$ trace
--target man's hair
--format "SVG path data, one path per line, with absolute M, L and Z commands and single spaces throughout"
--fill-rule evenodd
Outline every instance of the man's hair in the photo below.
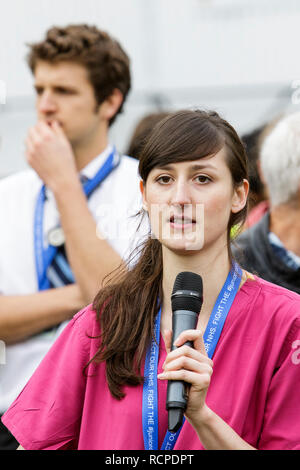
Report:
M 115 116 L 110 121 L 110 125 L 115 119 L 116 115 L 121 112 L 126 98 L 131 86 L 130 67 L 130 62 L 129 58 L 118 42 L 105 32 L 100 30 L 95 26 L 91 26 L 84 24 L 78 24 L 65 27 L 53 27 L 47 31 L 44 40 L 37 43 L 29 44 L 30 49 L 27 59 L 28 64 L 33 74 L 39 61 L 45 61 L 53 64 L 65 61 L 74 62 L 84 66 L 87 70 L 89 79 L 94 89 L 96 101 L 99 105 L 112 94 L 114 89 L 119 89 L 123 95 L 123 102 Z
M 260 155 L 261 167 L 268 189 L 271 205 L 274 206 L 292 201 L 297 194 L 300 184 L 300 111 L 286 116 L 281 119 L 267 136 L 263 142 Z

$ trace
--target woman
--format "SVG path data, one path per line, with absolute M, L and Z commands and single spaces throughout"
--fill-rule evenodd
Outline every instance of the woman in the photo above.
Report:
M 152 231 L 133 267 L 100 291 L 93 304 L 77 314 L 63 332 L 20 395 L 4 416 L 4 422 L 24 449 L 171 449 L 186 450 L 203 449 L 300 449 L 300 405 L 297 393 L 300 375 L 299 323 L 300 301 L 296 294 L 266 282 L 240 269 L 232 260 L 229 241 L 231 227 L 245 220 L 248 192 L 247 169 L 244 149 L 234 129 L 215 113 L 188 110 L 174 113 L 155 126 L 140 156 L 141 187 L 144 211 L 148 213 Z M 175 341 L 177 348 L 170 353 L 172 320 L 171 295 L 175 277 L 182 271 L 191 271 L 201 276 L 203 281 L 203 304 L 196 329 L 183 332 Z M 178 435 L 167 435 L 166 389 L 168 380 L 183 380 L 190 385 L 184 423 Z M 212 352 L 209 344 L 224 311 L 220 294 L 232 297 L 216 347 Z M 156 350 L 157 370 L 149 358 Z M 193 341 L 194 349 L 183 345 L 187 341 Z

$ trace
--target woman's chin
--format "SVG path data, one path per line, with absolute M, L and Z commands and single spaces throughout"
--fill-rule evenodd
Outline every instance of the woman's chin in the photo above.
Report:
M 178 240 L 172 240 L 168 239 L 166 240 L 161 240 L 162 245 L 164 246 L 171 251 L 179 255 L 182 255 L 187 256 L 195 254 L 195 252 L 199 251 L 203 249 L 203 244 L 202 242 L 198 240 L 198 241 L 186 239 Z

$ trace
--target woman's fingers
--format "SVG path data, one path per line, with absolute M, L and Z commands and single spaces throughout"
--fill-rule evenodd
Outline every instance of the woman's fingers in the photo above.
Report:
M 199 389 L 206 388 L 209 384 L 211 375 L 213 371 L 212 364 L 206 362 L 202 362 L 198 360 L 183 355 L 178 357 L 173 360 L 166 362 L 163 367 L 163 373 L 158 374 L 158 378 L 164 380 L 178 380 L 186 382 L 194 385 Z
M 204 343 L 203 338 L 202 332 L 200 330 L 196 330 L 192 329 L 194 330 L 186 330 L 184 331 L 175 339 L 174 344 L 177 348 L 181 346 L 188 341 L 192 341 L 194 345 L 194 348 L 203 354 L 207 356 Z
M 168 353 L 165 362 L 163 366 L 164 372 L 158 375 L 159 379 L 172 380 L 180 380 L 197 385 L 202 388 L 209 382 L 213 369 L 213 362 L 207 355 L 204 345 L 202 334 L 200 330 L 186 330 L 179 335 L 175 342 L 176 348 Z M 172 334 L 171 330 L 164 333 L 167 350 L 171 348 Z M 184 344 L 188 341 L 193 342 L 194 349 Z
M 184 356 L 191 357 L 197 360 L 206 362 L 212 366 L 213 362 L 207 355 L 205 348 L 203 339 L 202 334 L 200 330 L 187 330 L 181 333 L 174 343 L 176 347 L 173 351 L 170 351 L 172 336 L 172 332 L 169 330 L 165 332 L 165 341 L 168 354 L 165 362 L 171 361 L 177 357 L 184 355 Z M 192 342 L 195 347 L 192 348 L 184 344 L 188 341 Z
M 197 356 L 193 357 L 190 355 L 185 355 L 184 353 L 181 355 L 164 362 L 163 369 L 164 371 L 177 370 L 184 369 L 200 373 L 208 371 L 208 372 L 212 370 L 212 364 L 205 360 L 203 362 L 202 357 Z
M 207 372 L 202 373 L 194 372 L 184 369 L 178 370 L 166 371 L 156 376 L 161 380 L 170 380 L 183 381 L 192 385 L 198 390 L 202 390 L 208 387 L 210 382 L 211 373 Z

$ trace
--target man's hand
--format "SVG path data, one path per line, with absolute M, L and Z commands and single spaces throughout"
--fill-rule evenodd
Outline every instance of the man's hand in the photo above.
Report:
M 66 183 L 66 180 L 74 180 L 78 178 L 74 155 L 70 144 L 59 124 L 55 121 L 50 125 L 40 120 L 34 127 L 30 128 L 25 142 L 26 148 L 26 156 L 28 164 L 33 168 L 48 187 L 55 192 Z

